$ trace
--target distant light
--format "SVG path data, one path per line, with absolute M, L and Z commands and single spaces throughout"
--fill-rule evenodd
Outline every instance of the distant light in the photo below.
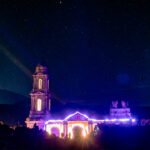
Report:
M 111 119 L 112 122 L 116 121 L 118 119 Z
M 132 122 L 135 122 L 136 120 L 137 119 L 132 119 Z
M 48 125 L 46 124 L 53 122 L 51 123 L 59 122 L 63 122 L 63 120 L 49 120 L 45 122 L 45 125 Z
M 109 120 L 109 119 L 105 119 L 106 122 L 111 120 Z
M 59 3 L 60 4 L 62 4 L 62 1 L 60 0 Z
M 130 121 L 135 122 L 137 120 L 133 118 L 134 119 L 126 118 L 121 118 L 117 119 L 115 118 L 113 119 L 106 119 L 103 121 L 108 122 L 126 122 Z
M 124 119 L 119 119 L 119 121 L 126 122 L 126 121 L 130 121 L 130 119 L 128 118 L 122 118 Z

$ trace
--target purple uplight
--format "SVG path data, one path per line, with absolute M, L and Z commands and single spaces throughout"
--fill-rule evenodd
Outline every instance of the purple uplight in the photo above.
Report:
M 73 114 L 68 115 L 64 120 L 66 120 L 73 116 L 77 114 L 79 114 L 83 116 L 88 119 L 90 118 L 88 116 L 81 113 L 77 111 L 78 112 L 76 112 Z
M 130 121 L 130 119 L 128 118 L 122 118 L 120 119 L 119 120 L 119 121 L 124 122 Z
M 68 120 L 69 118 L 75 116 L 73 115 L 79 114 L 84 117 L 89 121 L 95 122 L 95 123 L 110 122 L 127 122 L 131 121 L 132 122 L 136 122 L 136 119 L 134 118 L 121 118 L 115 119 L 117 118 L 109 119 L 107 118 L 103 120 L 92 119 L 88 117 L 88 116 L 77 111 L 77 112 L 74 113 L 69 115 L 63 120 L 49 120 L 45 122 L 45 126 L 46 125 L 49 123 L 63 123 L 63 122 Z
M 62 120 L 49 120 L 45 122 L 45 126 L 46 125 L 49 123 L 62 122 L 64 121 Z
M 104 120 L 100 120 L 94 119 L 89 118 L 88 116 L 77 111 L 77 112 L 74 113 L 69 115 L 63 120 L 49 120 L 45 122 L 45 126 L 46 125 L 49 123 L 57 123 L 61 122 L 62 123 L 64 121 L 66 121 L 71 117 L 77 114 L 81 114 L 79 115 L 83 116 L 90 121 L 95 122 L 104 122 Z
M 135 118 L 129 119 L 131 118 L 121 118 L 117 119 L 115 118 L 113 119 L 106 119 L 103 121 L 108 122 L 126 122 L 130 121 L 135 122 L 137 120 Z

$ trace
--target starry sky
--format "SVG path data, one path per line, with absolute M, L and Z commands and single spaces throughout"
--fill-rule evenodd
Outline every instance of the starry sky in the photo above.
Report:
M 134 0 L 78 0 L 58 0 L 42 1 L 38 0 L 34 1 L 22 1 L 10 0 L 0 2 L 0 90 L 10 91 L 16 93 L 29 97 L 29 93 L 32 88 L 32 76 L 38 63 L 43 62 L 46 64 L 49 70 L 51 92 L 61 101 L 92 105 L 97 104 L 103 104 L 108 103 L 113 100 L 126 100 L 130 103 L 142 106 L 150 106 L 150 31 L 150 4 L 148 1 Z

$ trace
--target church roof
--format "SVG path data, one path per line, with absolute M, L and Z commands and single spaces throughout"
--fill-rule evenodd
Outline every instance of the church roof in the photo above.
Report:
M 77 112 L 74 113 L 69 115 L 63 120 L 49 120 L 45 122 L 45 124 L 57 122 L 58 124 L 58 122 L 71 121 L 86 121 L 99 122 L 103 122 L 103 120 L 98 120 L 89 118 L 88 116 L 77 111 Z
M 68 121 L 79 121 L 77 120 L 83 121 L 87 121 L 89 119 L 88 116 L 85 115 L 77 111 L 78 112 L 74 112 L 76 113 L 70 115 L 63 120 Z

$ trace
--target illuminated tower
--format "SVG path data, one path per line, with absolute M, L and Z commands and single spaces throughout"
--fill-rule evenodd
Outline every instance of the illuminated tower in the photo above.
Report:
M 49 79 L 47 69 L 48 68 L 39 64 L 36 68 L 35 73 L 33 75 L 33 88 L 30 94 L 31 98 L 31 105 L 29 117 L 26 120 L 27 127 L 31 128 L 33 127 L 35 123 L 40 127 L 38 128 L 43 128 L 44 124 L 44 121 L 48 119 L 50 114 L 50 108 L 51 102 L 50 98 L 49 83 Z

